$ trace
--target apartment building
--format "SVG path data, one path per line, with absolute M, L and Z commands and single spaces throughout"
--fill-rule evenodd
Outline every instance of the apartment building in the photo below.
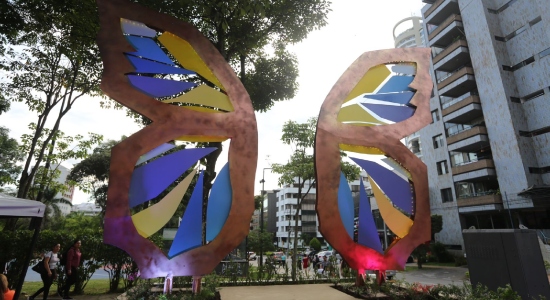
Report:
M 545 0 L 423 0 L 422 18 L 426 45 L 432 48 L 432 77 L 434 81 L 433 96 L 430 101 L 433 123 L 419 131 L 419 139 L 422 146 L 422 158 L 428 168 L 432 214 L 443 215 L 443 231 L 435 235 L 438 241 L 461 248 L 463 244 L 461 229 L 473 227 L 480 229 L 503 228 L 517 228 L 520 224 L 543 232 L 550 227 L 550 4 Z
M 298 238 L 302 233 L 318 238 L 324 245 L 324 239 L 322 235 L 318 230 L 319 223 L 315 209 L 316 195 L 315 183 L 312 181 L 306 181 L 302 189 L 302 193 L 306 195 L 301 204 L 301 209 L 296 219 L 296 211 L 299 197 L 298 190 L 298 178 L 296 178 L 293 185 L 287 185 L 268 194 L 268 205 L 266 214 L 268 227 L 268 232 L 271 227 L 270 224 L 274 225 L 277 247 L 286 248 L 292 248 L 296 241 L 298 247 L 305 247 L 301 239 L 294 241 L 294 230 L 295 222 L 298 221 Z M 359 204 L 359 195 L 360 183 L 358 179 L 349 183 L 354 203 L 356 217 L 357 216 Z M 371 189 L 366 172 L 362 171 L 361 175 L 367 194 L 371 195 Z M 371 198 L 371 209 L 379 211 L 374 198 Z M 374 212 L 375 216 L 378 213 Z

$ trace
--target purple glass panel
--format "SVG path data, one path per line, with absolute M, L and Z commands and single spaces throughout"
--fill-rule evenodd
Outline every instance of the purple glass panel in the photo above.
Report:
M 413 108 L 406 106 L 395 106 L 379 104 L 362 103 L 360 104 L 373 112 L 380 117 L 394 122 L 398 122 L 403 121 L 409 118 L 413 115 L 415 111 Z
M 202 208 L 203 186 L 203 172 L 200 172 L 199 177 L 195 185 L 195 187 L 188 203 L 176 234 L 168 254 L 169 259 L 184 252 L 198 247 L 202 245 Z
M 131 52 L 127 53 L 130 54 L 146 58 L 160 62 L 168 64 L 173 65 L 174 63 L 164 52 L 158 45 L 155 41 L 149 38 L 138 37 L 134 36 L 124 36 L 130 43 L 134 48 L 137 52 Z
M 414 91 L 408 87 L 415 77 L 411 76 L 394 76 L 390 78 L 378 92 L 379 93 L 389 93 L 393 92 L 410 91 Z
M 364 98 L 368 98 L 369 99 L 385 101 L 400 104 L 408 104 L 414 95 L 416 93 L 408 91 L 404 91 L 406 92 L 391 93 L 373 94 L 369 95 L 365 95 Z
M 212 187 L 208 201 L 207 209 L 206 232 L 206 240 L 211 241 L 215 239 L 223 227 L 231 209 L 232 197 L 232 190 L 229 169 L 229 163 L 227 163 L 220 171 Z
M 384 252 L 383 251 L 382 247 L 378 233 L 372 213 L 370 202 L 365 190 L 364 185 L 362 180 L 360 178 L 360 192 L 358 224 L 358 243 L 364 246 L 371 248 L 380 253 Z
M 135 72 L 138 73 L 164 74 L 196 74 L 195 72 L 182 68 L 176 67 L 172 65 L 168 65 L 145 59 L 140 58 L 135 56 L 126 54 L 126 56 L 135 68 Z
M 407 213 L 411 215 L 413 206 L 412 199 L 413 198 L 410 183 L 391 171 L 374 162 L 350 157 L 350 158 L 368 173 L 381 189 L 395 205 Z
M 129 194 L 129 206 L 132 208 L 149 200 L 157 196 L 200 159 L 215 150 L 215 147 L 206 148 L 184 149 L 159 158 L 149 163 L 135 169 L 132 175 Z
M 338 206 L 341 219 L 345 229 L 351 239 L 353 239 L 354 229 L 354 204 L 351 191 L 348 182 L 343 173 L 341 173 L 339 186 L 338 193 Z
M 145 24 L 133 21 L 127 20 L 121 20 L 122 31 L 127 34 L 137 35 L 140 36 L 155 37 L 157 33 L 156 31 L 146 26 Z
M 171 96 L 177 94 L 193 87 L 197 85 L 196 83 L 183 81 L 177 81 L 144 76 L 131 75 L 127 75 L 132 85 L 139 90 L 150 96 L 154 98 Z

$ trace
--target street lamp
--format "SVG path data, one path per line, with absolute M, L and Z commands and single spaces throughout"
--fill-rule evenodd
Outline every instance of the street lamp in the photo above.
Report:
M 262 238 L 264 230 L 264 198 L 265 192 L 264 188 L 265 178 L 265 170 L 270 170 L 273 168 L 263 168 L 263 174 L 262 179 L 260 182 L 262 185 L 261 197 L 262 197 L 261 203 L 261 207 L 260 212 L 261 210 L 260 219 L 260 247 L 260 262 L 259 267 L 263 266 L 263 245 Z

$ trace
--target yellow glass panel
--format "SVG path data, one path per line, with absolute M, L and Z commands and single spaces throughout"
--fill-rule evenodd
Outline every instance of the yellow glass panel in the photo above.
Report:
M 230 138 L 226 137 L 210 136 L 196 136 L 192 135 L 194 136 L 182 136 L 175 139 L 181 141 L 196 142 L 222 142 Z
M 148 208 L 140 212 L 135 214 L 131 217 L 135 227 L 140 235 L 146 238 L 154 234 L 167 224 L 177 209 L 184 195 L 197 171 L 195 168 L 194 170 L 160 201 Z
M 402 238 L 408 234 L 413 224 L 413 221 L 394 207 L 387 197 L 380 189 L 373 180 L 369 176 L 369 181 L 380 211 L 380 213 L 384 221 L 393 233 L 395 233 L 398 237 Z
M 196 72 L 223 90 L 225 90 L 223 86 L 212 72 L 188 42 L 169 32 L 164 32 L 158 39 L 168 50 L 184 68 L 191 70 Z
M 355 145 L 340 144 L 340 149 L 344 151 L 351 151 L 351 152 L 367 154 L 374 155 L 385 155 L 385 153 L 379 149 L 375 147 L 367 147 Z
M 205 85 L 202 85 L 176 98 L 165 100 L 162 102 L 168 103 L 172 103 L 177 102 L 204 105 L 208 106 L 213 107 L 227 111 L 234 111 L 234 108 L 229 100 L 228 96 L 212 88 Z
M 337 117 L 338 122 L 356 122 L 356 125 L 370 126 L 377 125 L 381 125 L 386 124 L 378 120 L 373 116 L 361 107 L 360 104 L 355 104 L 345 107 L 341 108 Z
M 210 108 L 205 107 L 191 106 L 186 106 L 182 108 L 198 111 L 200 112 L 213 113 L 223 113 L 223 111 L 217 110 Z
M 367 72 L 361 79 L 344 100 L 344 103 L 353 99 L 364 93 L 370 93 L 374 92 L 379 85 L 391 74 L 390 70 L 384 65 L 378 65 L 368 70 Z

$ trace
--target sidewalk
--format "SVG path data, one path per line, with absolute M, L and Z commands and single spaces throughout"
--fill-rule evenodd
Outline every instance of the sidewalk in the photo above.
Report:
M 350 296 L 331 287 L 333 284 L 309 284 L 305 285 L 282 285 L 260 286 L 226 287 L 220 289 L 221 300 L 255 300 L 259 299 L 266 300 L 317 300 L 321 299 L 342 300 L 352 300 L 357 298 Z

